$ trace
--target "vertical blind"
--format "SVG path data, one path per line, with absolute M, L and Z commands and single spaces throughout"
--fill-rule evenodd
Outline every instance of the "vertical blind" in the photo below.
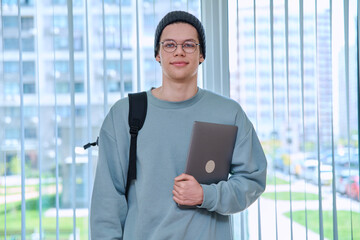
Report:
M 359 119 L 358 114 L 359 102 L 358 19 L 358 1 L 304 0 L 293 1 L 283 0 L 248 0 L 246 1 L 229 1 L 230 91 L 231 97 L 239 102 L 254 124 L 267 156 L 268 164 L 267 188 L 257 203 L 252 205 L 246 212 L 249 229 L 247 234 L 239 233 L 239 239 L 360 239 L 359 225 L 360 221 L 359 184 Z
M 1 2 L 0 109 L 0 239 L 90 239 L 88 214 L 97 155 L 97 148 L 84 151 L 82 147 L 85 143 L 95 140 L 105 115 L 112 104 L 129 93 L 159 86 L 161 82 L 160 65 L 154 60 L 153 49 L 153 37 L 157 23 L 169 10 L 185 10 L 201 18 L 201 7 L 200 0 L 170 0 L 166 1 L 150 0 L 37 0 L 3 0 Z
M 105 114 L 114 102 L 132 92 L 159 86 L 161 82 L 161 70 L 153 55 L 153 37 L 156 25 L 163 15 L 170 10 L 186 10 L 201 18 L 201 0 L 196 0 L 102 0 L 1 0 L 0 115 L 0 239 L 90 239 L 88 213 L 98 149 L 83 151 L 82 146 L 96 137 Z M 228 5 L 228 20 L 230 96 L 240 103 L 256 128 L 268 159 L 268 173 L 267 188 L 262 197 L 247 210 L 234 216 L 233 220 L 235 239 L 360 239 L 360 207 L 355 185 L 359 175 L 358 88 L 359 5 L 356 0 L 333 1 L 313 0 L 230 0 L 220 2 Z

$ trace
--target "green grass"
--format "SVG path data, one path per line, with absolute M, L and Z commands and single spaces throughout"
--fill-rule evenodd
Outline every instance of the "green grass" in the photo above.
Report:
M 17 211 L 12 213 L 7 213 L 7 227 L 6 229 L 8 237 L 12 235 L 17 235 L 21 233 L 21 212 Z M 39 232 L 39 215 L 38 211 L 34 210 L 26 210 L 26 235 L 31 235 L 34 231 Z M 59 218 L 59 232 L 61 238 L 68 238 L 71 233 L 72 233 L 73 229 L 72 222 L 72 218 Z M 56 236 L 56 221 L 55 217 L 48 217 L 42 216 L 42 227 L 45 235 L 49 235 Z M 3 218 L 0 222 L 1 226 L 0 228 L 0 235 L 4 235 L 4 221 Z M 78 219 L 77 217 L 77 221 L 83 222 L 83 219 Z M 81 235 L 86 233 L 81 230 Z M 84 235 L 81 239 L 87 239 Z
M 289 182 L 280 178 L 269 177 L 268 179 L 267 177 L 267 181 L 266 184 L 269 185 L 275 185 L 275 178 L 276 180 L 276 185 L 282 185 L 289 184 Z
M 360 239 L 360 228 L 359 230 L 360 222 L 360 213 L 352 212 L 352 217 L 350 211 L 337 211 L 338 235 L 338 239 L 345 240 L 356 239 Z M 324 233 L 325 237 L 329 239 L 333 239 L 333 211 L 323 211 L 323 221 Z M 314 232 L 319 233 L 319 211 L 315 210 L 308 210 L 307 213 L 308 228 Z M 294 221 L 304 226 L 305 226 L 305 211 L 295 211 L 291 213 Z M 352 221 L 353 236 L 351 239 L 351 219 Z M 284 214 L 290 219 L 290 211 Z
M 17 236 L 20 240 L 21 228 L 21 202 L 17 202 L 15 203 L 8 203 L 6 213 L 6 229 L 9 240 L 11 236 Z M 56 217 L 45 217 L 44 214 L 47 209 L 54 205 L 54 195 L 46 195 L 42 197 L 43 201 L 43 205 L 42 228 L 45 235 L 45 239 L 56 239 Z M 39 219 L 38 202 L 38 198 L 35 199 L 27 200 L 26 203 L 26 234 L 29 238 L 33 232 L 39 232 Z M 73 217 L 59 217 L 59 231 L 60 239 L 68 239 L 70 234 L 73 232 Z M 77 227 L 80 231 L 80 239 L 84 240 L 88 239 L 88 217 L 76 217 L 76 223 Z M 4 204 L 0 204 L 0 236 L 4 236 L 5 228 L 5 223 L 4 214 L 5 216 Z
M 291 195 L 292 201 L 303 201 L 305 200 L 305 196 L 303 192 L 292 192 Z M 290 201 L 290 192 L 277 192 L 276 196 L 277 198 L 277 200 L 285 200 Z M 261 195 L 264 198 L 275 200 L 275 193 L 273 192 L 266 192 Z M 306 199 L 309 200 L 318 200 L 318 194 L 308 193 L 306 195 Z

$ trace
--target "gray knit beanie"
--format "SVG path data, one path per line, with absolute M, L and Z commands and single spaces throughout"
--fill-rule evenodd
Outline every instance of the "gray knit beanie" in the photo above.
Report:
M 168 25 L 173 23 L 180 22 L 187 23 L 191 25 L 196 29 L 198 33 L 200 46 L 203 57 L 205 60 L 206 47 L 205 32 L 202 23 L 193 15 L 187 12 L 183 11 L 172 11 L 165 15 L 159 23 L 156 29 L 155 34 L 154 44 L 154 48 L 155 58 L 157 54 L 159 49 L 159 45 L 160 37 L 164 28 Z

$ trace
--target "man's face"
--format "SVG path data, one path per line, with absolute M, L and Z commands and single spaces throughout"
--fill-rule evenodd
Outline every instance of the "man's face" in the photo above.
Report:
M 162 69 L 164 78 L 175 81 L 180 81 L 182 82 L 187 80 L 192 79 L 197 76 L 197 72 L 199 64 L 205 60 L 200 52 L 200 46 L 197 46 L 193 53 L 186 53 L 182 48 L 182 44 L 186 41 L 190 41 L 194 42 L 198 44 L 199 43 L 197 30 L 191 25 L 186 23 L 175 23 L 169 25 L 164 28 L 162 34 L 160 38 L 160 42 L 168 40 L 172 40 L 179 44 L 174 52 L 169 53 L 169 52 L 164 51 L 163 47 L 160 43 L 159 51 L 156 57 L 157 61 L 161 62 Z

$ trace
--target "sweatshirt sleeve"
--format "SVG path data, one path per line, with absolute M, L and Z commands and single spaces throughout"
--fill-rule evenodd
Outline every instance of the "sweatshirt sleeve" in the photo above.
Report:
M 91 239 L 95 240 L 100 239 L 123 239 L 123 230 L 128 208 L 125 196 L 125 180 L 124 167 L 121 167 L 117 143 L 112 130 L 113 126 L 110 112 L 105 121 L 100 131 L 99 140 L 99 154 L 92 196 L 90 217 Z
M 227 215 L 239 212 L 245 209 L 249 206 L 262 194 L 265 189 L 266 183 L 266 176 L 267 162 L 262 148 L 256 133 L 251 123 L 241 108 L 237 115 L 236 124 L 238 128 L 237 140 L 236 140 L 230 172 L 230 176 L 228 181 L 222 181 L 216 184 L 207 185 L 202 184 L 204 195 L 203 204 L 198 207 L 207 209 L 209 211 L 214 211 L 223 215 Z

